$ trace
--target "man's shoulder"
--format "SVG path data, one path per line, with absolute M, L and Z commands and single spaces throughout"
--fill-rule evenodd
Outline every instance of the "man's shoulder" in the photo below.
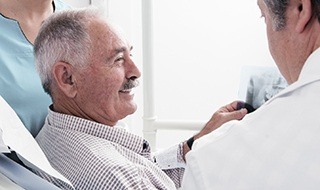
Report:
M 54 151 L 64 152 L 64 154 L 70 154 L 74 156 L 69 156 L 69 158 L 77 160 L 86 160 L 92 162 L 100 162 L 98 167 L 103 167 L 115 163 L 117 164 L 123 162 L 122 155 L 126 150 L 119 145 L 106 139 L 97 137 L 93 135 L 69 129 L 64 129 L 62 128 L 45 125 L 42 130 L 38 135 L 36 139 L 42 148 L 45 147 L 47 154 L 55 154 Z

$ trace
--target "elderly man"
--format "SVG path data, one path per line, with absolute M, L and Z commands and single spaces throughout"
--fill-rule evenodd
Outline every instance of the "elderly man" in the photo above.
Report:
M 197 135 L 167 151 L 167 156 L 151 157 L 149 144 L 142 138 L 127 132 L 117 126 L 118 121 L 135 112 L 137 106 L 133 101 L 133 94 L 130 90 L 138 85 L 137 80 L 141 75 L 139 70 L 131 59 L 131 52 L 132 47 L 122 36 L 118 34 L 96 10 L 86 9 L 82 10 L 72 10 L 54 14 L 43 25 L 35 42 L 35 49 L 36 65 L 45 91 L 51 96 L 53 103 L 49 108 L 49 113 L 44 126 L 36 139 L 54 168 L 60 172 L 73 183 L 76 189 L 174 189 L 180 186 L 181 181 L 184 170 L 184 156 L 190 149 L 194 140 L 212 131 L 226 121 L 234 119 L 240 119 L 247 113 L 246 109 L 237 110 L 237 102 L 232 103 L 218 110 L 204 128 Z M 166 162 L 159 159 L 171 157 L 173 162 L 168 164 L 173 167 L 164 167 Z
M 265 20 L 270 51 L 280 71 L 290 85 L 251 114 L 247 115 L 243 120 L 235 123 L 226 123 L 210 134 L 196 141 L 191 152 L 186 155 L 187 166 L 183 183 L 183 189 L 217 189 L 221 190 L 240 189 L 253 190 L 260 189 L 320 189 L 320 137 L 320 114 L 318 110 L 320 106 L 320 23 L 320 1 L 316 0 L 258 0 L 258 4 L 261 10 L 262 16 Z

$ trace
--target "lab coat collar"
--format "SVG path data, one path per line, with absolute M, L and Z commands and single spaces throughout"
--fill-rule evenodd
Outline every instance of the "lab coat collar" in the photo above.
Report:
M 304 86 L 313 82 L 320 80 L 320 48 L 319 48 L 316 50 L 309 56 L 304 65 L 299 76 L 298 80 L 290 85 L 286 88 L 280 92 L 264 104 L 266 105 L 273 101 L 275 99 L 282 96 L 286 96 L 289 93 L 296 89 Z

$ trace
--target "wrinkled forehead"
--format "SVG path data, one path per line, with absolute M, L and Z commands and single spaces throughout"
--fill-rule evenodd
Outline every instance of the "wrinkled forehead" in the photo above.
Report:
M 120 47 L 128 47 L 128 42 L 122 33 L 117 29 L 105 20 L 101 19 L 96 20 L 90 24 L 89 29 L 93 46 L 98 47 L 102 47 L 106 48 L 110 50 Z

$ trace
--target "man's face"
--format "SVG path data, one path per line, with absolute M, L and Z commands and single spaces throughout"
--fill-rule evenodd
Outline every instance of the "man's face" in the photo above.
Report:
M 89 60 L 89 67 L 83 70 L 80 70 L 77 79 L 77 87 L 78 91 L 77 95 L 79 106 L 81 110 L 87 118 L 98 122 L 112 126 L 119 120 L 136 111 L 136 105 L 133 100 L 134 95 L 131 90 L 137 84 L 129 83 L 129 78 L 134 80 L 142 75 L 134 63 L 131 58 L 131 51 L 132 47 L 127 44 L 127 42 L 111 29 L 108 26 L 105 22 L 100 20 L 90 25 L 90 33 L 92 37 L 92 51 Z

